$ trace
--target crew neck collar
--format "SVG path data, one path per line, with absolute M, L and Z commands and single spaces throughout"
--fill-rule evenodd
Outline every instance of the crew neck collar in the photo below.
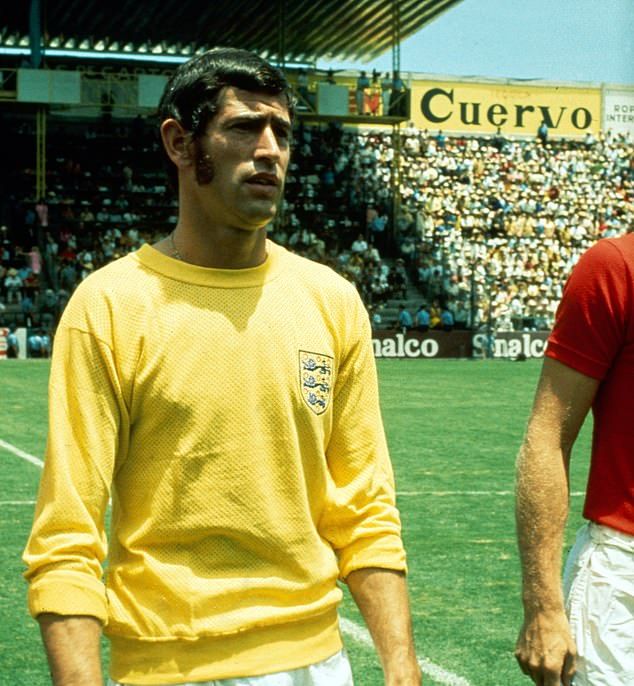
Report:
M 246 288 L 259 286 L 270 281 L 276 277 L 280 270 L 280 254 L 284 250 L 267 238 L 266 245 L 266 258 L 263 263 L 255 267 L 243 269 L 226 269 L 210 268 L 191 264 L 163 254 L 149 244 L 145 244 L 137 251 L 133 255 L 142 265 L 169 278 L 191 284 L 203 286 L 222 288 Z

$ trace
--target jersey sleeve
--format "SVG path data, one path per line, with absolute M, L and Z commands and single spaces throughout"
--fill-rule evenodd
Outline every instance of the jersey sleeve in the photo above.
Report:
M 352 341 L 340 367 L 334 391 L 333 406 L 333 426 L 326 454 L 331 481 L 328 504 L 320 522 L 320 534 L 330 542 L 338 557 L 341 579 L 356 569 L 371 567 L 406 570 L 405 555 L 401 538 L 400 518 L 395 503 L 395 485 L 380 413 L 376 367 L 372 347 L 370 323 L 365 309 L 355 290 L 352 305 L 347 309 L 352 335 Z
M 55 340 L 49 386 L 49 429 L 45 461 L 39 491 L 33 528 L 23 558 L 27 566 L 25 576 L 29 583 L 29 610 L 33 616 L 43 613 L 95 616 L 105 623 L 107 615 L 106 593 L 102 578 L 102 566 L 107 553 L 106 535 L 104 522 L 117 455 L 125 446 L 119 444 L 127 414 L 120 390 L 114 355 L 110 347 L 90 332 L 61 322 Z
M 550 357 L 588 376 L 602 380 L 624 342 L 632 300 L 631 293 L 631 275 L 620 251 L 613 242 L 603 239 L 586 251 L 575 267 L 565 287 L 545 354 Z

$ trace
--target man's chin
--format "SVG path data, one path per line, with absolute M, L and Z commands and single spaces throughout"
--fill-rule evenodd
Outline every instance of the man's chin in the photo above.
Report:
M 239 222 L 237 223 L 236 228 L 249 233 L 253 233 L 267 228 L 273 221 L 275 217 L 275 212 L 265 217 L 258 216 L 257 218 L 251 217 L 241 217 Z
M 269 206 L 265 208 L 250 207 L 246 212 L 241 213 L 241 219 L 243 219 L 245 230 L 258 230 L 267 226 L 274 220 L 277 214 L 277 205 Z

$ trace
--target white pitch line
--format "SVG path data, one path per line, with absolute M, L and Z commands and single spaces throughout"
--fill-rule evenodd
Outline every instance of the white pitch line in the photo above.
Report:
M 402 497 L 432 496 L 436 497 L 455 496 L 512 496 L 516 493 L 510 490 L 496 491 L 478 491 L 474 490 L 462 491 L 451 491 L 397 491 L 395 495 Z M 585 493 L 580 491 L 576 491 L 569 494 L 576 497 L 585 495 Z
M 424 674 L 428 676 L 444 686 L 472 686 L 470 681 L 443 668 L 426 658 L 419 658 L 418 662 Z M 369 647 L 373 647 L 373 643 L 369 632 L 363 627 L 350 620 L 340 617 L 340 625 L 343 632 L 348 635 L 356 642 Z
M 36 501 L 32 500 L 27 500 L 29 501 L 0 501 L 0 506 L 30 506 L 34 505 Z
M 42 469 L 44 462 L 40 459 L 23 451 L 15 446 L 1 439 L 0 440 L 0 447 L 33 464 Z

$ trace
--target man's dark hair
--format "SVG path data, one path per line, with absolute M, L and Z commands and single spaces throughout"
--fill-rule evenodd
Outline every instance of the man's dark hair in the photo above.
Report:
M 187 131 L 191 132 L 193 142 L 201 138 L 205 132 L 208 124 L 218 112 L 222 91 L 228 86 L 252 92 L 258 92 L 274 95 L 282 95 L 286 98 L 289 114 L 292 120 L 294 113 L 295 99 L 288 83 L 282 72 L 254 53 L 243 49 L 217 47 L 204 53 L 179 66 L 168 82 L 158 107 L 159 123 L 169 118 L 176 119 Z M 165 153 L 168 177 L 174 189 L 178 188 L 178 178 L 175 166 Z

